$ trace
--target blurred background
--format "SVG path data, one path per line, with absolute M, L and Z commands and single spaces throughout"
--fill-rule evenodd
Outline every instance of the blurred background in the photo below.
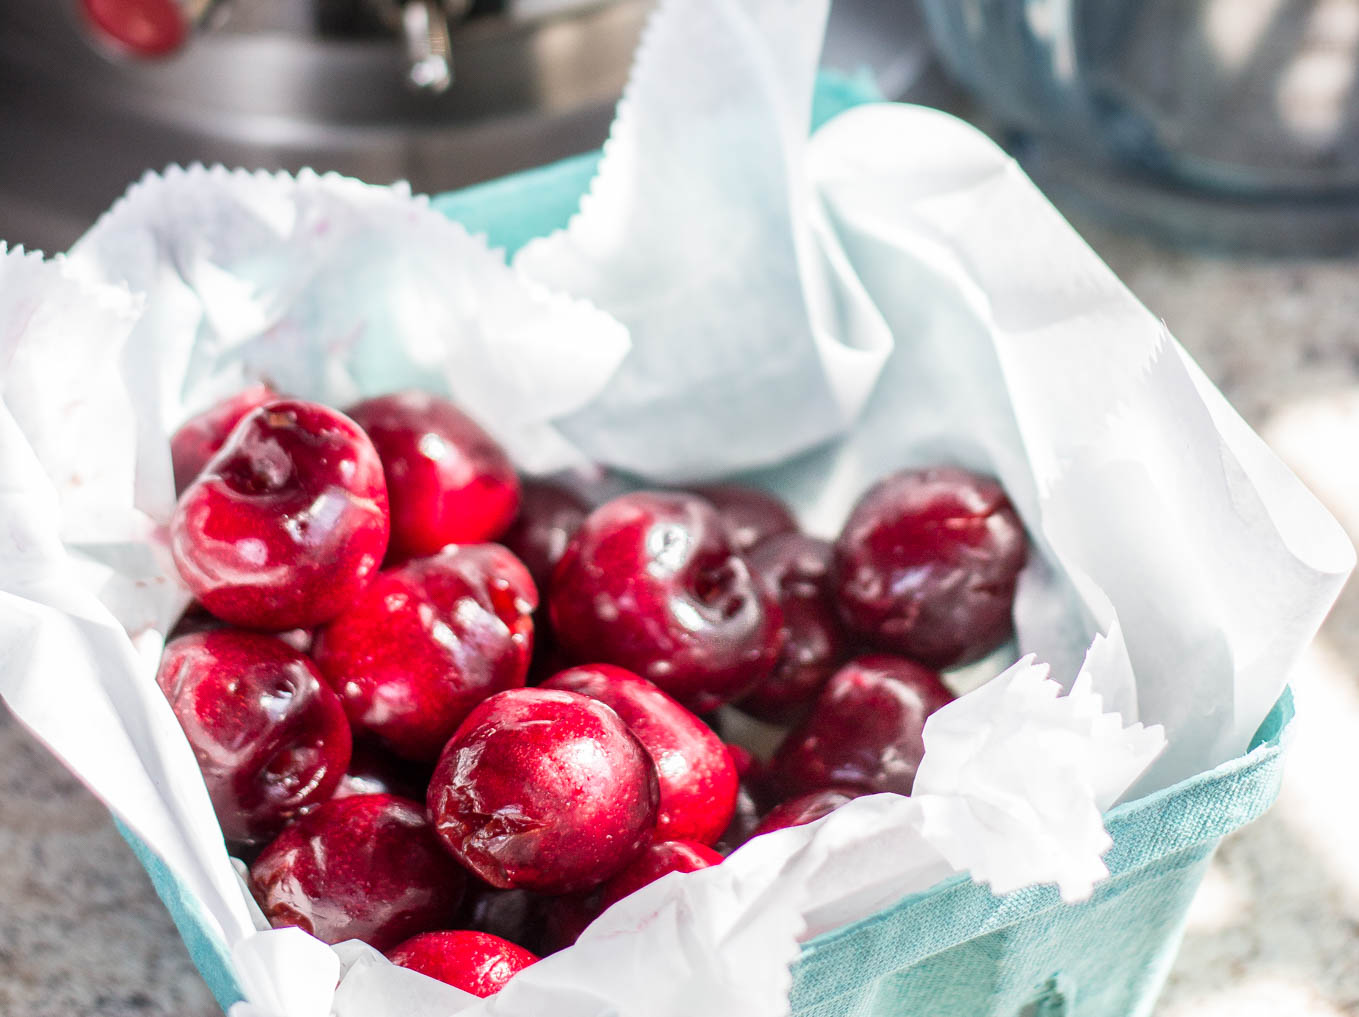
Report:
M 1252 424 L 1359 539 L 1359 0 L 834 0 L 824 66 L 872 82 L 885 97 L 937 105 L 973 120 L 1002 142 L 1132 289 L 1170 328 Z M 63 251 L 145 170 L 194 161 L 260 168 L 335 170 L 379 183 L 408 178 L 417 191 L 436 193 L 597 147 L 604 137 L 651 3 L 632 0 L 0 0 L 0 238 L 50 252 Z M 1225 842 L 1199 896 L 1157 1017 L 1359 1016 L 1359 811 L 1352 806 L 1359 772 L 1359 591 L 1351 584 L 1294 678 L 1300 712 L 1284 790 L 1272 813 Z M 114 831 L 105 811 L 0 710 L 0 1014 L 28 1017 L 207 1017 L 217 1011 L 140 868 Z

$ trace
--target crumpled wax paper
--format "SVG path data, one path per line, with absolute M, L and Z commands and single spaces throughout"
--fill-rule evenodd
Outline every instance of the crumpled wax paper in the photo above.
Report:
M 1163 786 L 1242 751 L 1353 564 L 1340 528 L 1235 415 L 1159 323 L 1138 304 L 1001 152 L 975 130 L 936 112 L 887 104 L 856 108 L 805 138 L 825 0 L 667 0 L 652 19 L 595 184 L 568 230 L 526 246 L 512 266 L 405 192 L 327 177 L 174 170 L 138 184 L 62 262 L 6 253 L 0 270 L 0 691 L 14 710 L 171 866 L 228 950 L 246 998 L 231 1017 L 417 1017 L 447 1015 L 782 1015 L 797 944 L 964 870 L 1001 892 L 1045 881 L 1077 900 L 1104 874 L 1102 811 L 1130 792 Z M 779 489 L 811 530 L 830 535 L 869 482 L 898 467 L 946 459 L 998 475 L 1035 539 L 1016 609 L 1020 661 L 930 718 L 915 796 L 860 798 L 820 822 L 753 841 L 717 868 L 665 878 L 608 910 L 573 947 L 521 973 L 504 992 L 485 1002 L 390 964 L 361 943 L 331 948 L 295 930 L 266 930 L 227 856 L 189 749 L 152 679 L 164 632 L 186 600 L 158 539 L 173 507 L 167 435 L 187 416 L 254 377 L 332 403 L 413 383 L 448 394 L 483 421 L 527 471 L 545 472 L 595 460 L 659 482 L 730 473 Z

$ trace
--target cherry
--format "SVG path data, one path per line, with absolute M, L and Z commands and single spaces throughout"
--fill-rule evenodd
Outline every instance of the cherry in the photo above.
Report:
M 278 630 L 310 627 L 329 620 L 349 606 L 375 575 L 386 548 L 388 529 L 386 489 L 376 451 L 361 430 L 345 416 L 316 404 L 281 399 L 256 408 L 240 421 L 222 448 L 182 496 L 171 523 L 171 549 L 183 579 L 204 607 L 220 618 L 245 627 Z
M 738 790 L 737 801 L 732 820 L 713 848 L 722 855 L 728 855 L 752 836 L 760 821 L 760 808 L 755 795 L 743 779 Z
M 408 391 L 365 400 L 350 408 L 349 415 L 368 433 L 384 465 L 391 507 L 391 555 L 397 560 L 434 553 L 447 544 L 492 542 L 503 534 L 515 516 L 520 499 L 519 481 L 510 461 L 498 444 L 473 420 L 445 399 L 423 392 Z
M 422 799 L 428 780 L 428 771 L 398 758 L 371 744 L 356 743 L 348 769 L 336 788 L 332 798 L 339 798 L 370 794 L 388 794 L 410 799 Z
M 855 632 L 886 652 L 896 653 L 937 668 L 954 667 L 976 660 L 1002 644 L 1012 632 L 1012 611 L 1017 579 L 1028 556 L 1023 527 L 1000 486 L 991 480 L 951 466 L 897 473 L 879 482 L 858 501 L 835 545 L 834 585 L 843 620 Z
M 177 494 L 182 493 L 201 472 L 208 462 L 221 448 L 232 431 L 242 418 L 257 407 L 281 397 L 268 386 L 258 382 L 183 423 L 170 439 L 170 446 Z
M 695 493 L 709 501 L 717 510 L 736 549 L 741 552 L 747 552 L 764 540 L 776 534 L 796 532 L 798 528 L 796 521 L 787 507 L 775 496 L 759 489 L 735 485 L 711 485 L 695 489 Z
M 374 794 L 332 800 L 285 829 L 258 857 L 251 869 L 251 883 L 260 906 L 273 927 L 297 926 L 329 944 L 357 938 L 380 950 L 387 950 L 413 935 L 449 924 L 455 913 L 465 886 L 465 874 L 440 846 L 419 804 L 395 796 Z
M 545 681 L 541 687 L 576 692 L 603 702 L 617 713 L 649 753 L 656 766 L 659 784 L 659 807 L 654 835 L 657 841 L 692 840 L 707 845 L 715 841 L 729 823 L 735 804 L 738 779 L 731 756 L 723 742 L 699 719 L 650 682 L 622 668 L 601 664 L 568 669 Z
M 351 758 L 351 736 L 340 702 L 307 658 L 269 635 L 221 629 L 183 636 L 168 643 L 156 678 L 193 748 L 226 839 L 234 844 L 253 845 L 268 840 L 290 821 L 331 797 Z
M 701 843 L 681 840 L 656 841 L 648 846 L 634 861 L 604 884 L 601 890 L 601 909 L 606 908 L 671 872 L 691 872 L 719 864 L 723 861 L 723 856 Z
M 824 817 L 849 801 L 861 796 L 862 792 L 853 788 L 825 788 L 798 796 L 778 805 L 767 814 L 754 830 L 751 836 L 758 836 L 777 830 L 808 824 Z
M 593 890 L 543 898 L 539 944 L 543 955 L 554 953 L 572 946 L 586 929 L 602 912 L 599 890 Z
M 547 903 L 563 898 L 549 898 L 521 889 L 502 889 L 491 886 L 479 880 L 471 879 L 458 920 L 457 926 L 492 934 L 538 953 Z
M 503 538 L 503 542 L 525 564 L 545 599 L 552 570 L 564 552 L 568 543 L 590 511 L 585 501 L 566 488 L 546 481 L 526 480 L 522 484 L 519 514 Z
M 787 736 L 776 752 L 771 769 L 772 784 L 786 796 L 834 786 L 856 788 L 866 793 L 887 791 L 909 796 L 924 749 L 922 733 L 927 717 L 954 698 L 936 673 L 915 662 L 876 653 L 854 659 L 835 673 L 817 698 L 808 718 Z
M 395 964 L 417 971 L 479 997 L 487 997 L 495 994 L 519 971 L 536 962 L 539 958 L 528 950 L 497 936 L 477 931 L 459 930 L 427 932 L 415 936 L 389 951 L 386 956 Z
M 781 533 L 763 540 L 748 555 L 752 570 L 782 609 L 784 645 L 769 675 L 738 704 L 742 711 L 774 723 L 795 720 L 847 654 L 847 645 L 829 589 L 832 549 L 830 543 L 797 533 Z
M 87 23 L 96 33 L 99 39 L 133 56 L 144 58 L 166 57 L 180 49 L 188 38 L 192 24 L 183 4 L 172 0 L 80 0 L 79 6 Z
M 301 653 L 310 654 L 313 646 L 315 630 L 307 628 L 295 628 L 270 634 Z
M 313 653 L 323 674 L 340 696 L 354 729 L 375 736 L 394 752 L 408 759 L 432 762 L 470 710 L 491 693 L 524 686 L 533 646 L 532 612 L 538 597 L 527 571 L 511 553 L 498 545 L 451 545 L 438 554 L 383 571 L 355 603 L 319 633 Z
M 777 605 L 756 583 L 744 558 L 737 553 L 715 509 L 699 497 L 677 493 L 639 492 L 620 496 L 593 511 L 582 524 L 554 571 L 548 599 L 553 627 L 564 649 L 577 660 L 608 662 L 628 669 L 650 680 L 695 712 L 703 713 L 748 691 L 769 673 L 781 645 Z
M 655 824 L 658 793 L 655 768 L 645 749 L 616 714 L 600 702 L 571 692 L 534 688 L 500 692 L 475 707 L 446 746 L 429 785 L 428 806 L 436 831 L 452 854 L 484 881 L 500 888 L 515 887 L 556 894 L 586 889 L 604 881 L 632 860 L 649 839 Z
M 739 786 L 736 808 L 731 822 L 713 848 L 723 855 L 728 855 L 752 836 L 760 821 L 761 811 L 757 797 L 744 782 Z

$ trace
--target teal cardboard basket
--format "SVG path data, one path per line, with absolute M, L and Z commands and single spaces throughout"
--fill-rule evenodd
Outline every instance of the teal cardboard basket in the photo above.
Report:
M 1293 715 L 1292 695 L 1286 690 L 1243 757 L 1145 798 L 1115 807 L 1105 819 L 1114 844 L 1105 859 L 1111 874 L 1085 904 L 1064 905 L 1053 887 L 1038 887 L 998 897 L 961 874 L 859 922 L 807 942 L 793 970 L 791 1009 L 795 1017 L 1136 1017 L 1150 1012 L 1177 950 L 1189 906 L 1219 840 L 1263 813 L 1276 797 L 1281 779 L 1281 738 Z M 512 253 L 529 240 L 566 224 L 593 176 L 600 155 L 591 153 L 435 198 L 436 208 Z M 224 1010 L 242 998 L 226 949 L 202 919 L 198 903 L 145 844 L 122 829 L 179 929 L 198 968 Z M 814 118 L 818 123 L 846 107 L 877 97 L 860 81 L 827 77 L 820 81 Z
M 1286 691 L 1258 731 L 1247 755 L 1142 799 L 1115 807 L 1105 818 L 1114 845 L 1104 858 L 1111 874 L 1082 905 L 1063 904 L 1053 887 L 1037 887 L 998 897 L 961 874 L 859 922 L 808 941 L 794 967 L 791 1003 L 793 1017 L 1140 1017 L 1150 1013 L 1179 945 L 1189 906 L 1218 842 L 1226 835 L 1259 817 L 1276 798 L 1282 775 L 1281 739 L 1293 716 L 1292 692 Z M 180 930 L 190 954 L 224 1011 L 242 998 L 224 946 L 205 924 L 197 904 L 165 865 L 131 833 L 120 827 Z

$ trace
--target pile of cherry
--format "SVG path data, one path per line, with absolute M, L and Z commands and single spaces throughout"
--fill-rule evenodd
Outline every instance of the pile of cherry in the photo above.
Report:
M 767 493 L 734 487 L 628 493 L 592 508 L 564 486 L 518 478 L 507 456 L 482 429 L 448 402 L 422 393 L 389 394 L 339 412 L 255 386 L 186 423 L 171 441 L 179 503 L 170 528 L 173 556 L 196 601 L 168 643 L 157 679 L 192 744 L 227 841 L 250 865 L 252 891 L 273 926 L 298 926 L 331 944 L 357 937 L 404 965 L 485 996 L 540 954 L 566 947 L 603 908 L 670 872 L 707 868 L 749 837 L 814 820 L 863 793 L 911 793 L 927 715 L 953 698 L 936 671 L 976 660 L 1008 639 L 1016 580 L 1027 554 L 1024 530 L 994 481 L 948 466 L 887 476 L 860 499 L 834 545 L 801 533 L 785 506 Z M 720 738 L 712 711 L 724 705 L 791 728 L 767 764 Z

